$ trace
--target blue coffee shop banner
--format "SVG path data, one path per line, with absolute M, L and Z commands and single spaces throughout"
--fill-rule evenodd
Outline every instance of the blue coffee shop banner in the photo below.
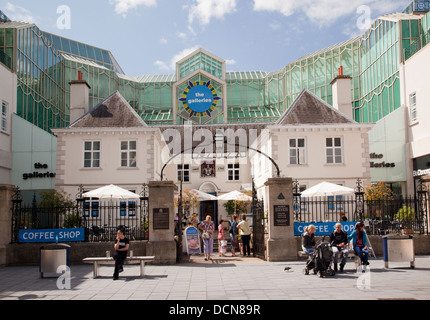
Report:
M 303 234 L 305 227 L 306 227 L 312 224 L 316 227 L 316 231 L 314 235 L 319 236 L 329 235 L 334 229 L 335 231 L 335 224 L 338 222 L 316 222 L 314 223 L 294 223 L 294 234 L 295 236 L 299 236 Z M 341 222 L 342 226 L 342 229 L 348 234 L 350 234 L 355 228 L 357 221 L 353 221 L 349 222 Z
M 85 232 L 84 228 L 74 228 L 72 229 L 20 229 L 18 237 L 20 243 L 41 243 L 64 242 L 71 242 L 84 241 L 85 237 Z

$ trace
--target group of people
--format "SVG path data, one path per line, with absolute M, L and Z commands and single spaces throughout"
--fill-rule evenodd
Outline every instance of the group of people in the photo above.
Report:
M 230 228 L 228 231 L 231 241 L 231 248 L 232 256 L 236 256 L 236 251 L 239 244 L 239 236 L 242 243 L 243 256 L 250 256 L 251 252 L 250 247 L 251 229 L 246 214 L 242 214 L 242 220 L 239 222 L 238 216 L 234 213 Z M 213 252 L 213 238 L 215 230 L 215 223 L 212 221 L 211 216 L 207 215 L 205 220 L 200 223 L 198 227 L 202 232 L 203 243 L 205 260 L 212 260 L 211 255 Z M 224 224 L 224 220 L 220 220 L 218 227 L 218 240 L 219 256 L 225 256 L 221 251 L 222 241 L 226 240 L 226 230 Z
M 333 254 L 333 266 L 335 271 L 338 271 L 338 264 L 340 255 L 342 255 L 342 259 L 339 268 L 341 272 L 342 272 L 346 263 L 349 252 L 349 243 L 352 239 L 352 248 L 356 254 L 361 260 L 362 265 L 369 265 L 368 259 L 369 255 L 368 244 L 368 240 L 364 224 L 363 222 L 358 222 L 355 227 L 352 233 L 348 236 L 346 232 L 342 229 L 342 225 L 339 221 L 335 226 L 335 230 L 330 233 L 330 244 Z M 305 253 L 313 253 L 315 249 L 315 233 L 316 229 L 314 225 L 310 225 L 306 227 L 302 236 L 302 248 Z

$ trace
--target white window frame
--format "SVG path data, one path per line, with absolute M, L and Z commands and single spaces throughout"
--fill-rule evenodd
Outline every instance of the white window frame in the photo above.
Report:
M 137 166 L 137 141 L 135 140 L 124 140 L 120 141 L 120 167 L 123 168 L 136 168 Z M 123 144 L 126 143 L 126 147 L 127 148 L 123 149 Z M 132 147 L 132 143 L 134 144 L 134 148 Z M 125 166 L 123 162 L 124 161 L 126 162 Z
M 227 165 L 228 181 L 240 181 L 240 163 L 238 162 L 231 162 L 233 163 L 228 163 Z
M 0 131 L 6 133 L 8 132 L 9 125 L 8 116 L 9 108 L 9 104 L 5 101 L 1 101 L 1 116 Z
M 191 173 L 190 164 L 178 164 L 177 167 L 177 181 L 179 182 L 181 181 L 181 177 L 183 177 L 182 183 L 183 182 L 190 182 L 191 180 L 190 171 Z
M 326 164 L 331 165 L 340 165 L 344 163 L 343 141 L 342 137 L 336 136 L 332 137 L 325 137 L 326 160 Z M 340 143 L 340 146 L 336 146 L 336 139 L 339 139 Z M 331 139 L 331 144 L 333 145 L 329 146 L 327 145 L 328 139 Z M 340 161 L 336 161 L 336 157 L 337 157 L 340 156 Z M 332 162 L 329 162 L 329 157 L 332 157 Z M 335 153 L 337 152 L 335 151 L 340 151 L 340 155 Z M 329 151 L 331 151 L 332 155 L 329 155 Z
M 101 166 L 101 141 L 99 140 L 86 140 L 85 139 L 83 148 L 84 152 L 83 163 L 83 167 L 89 169 L 100 168 Z M 94 166 L 94 161 L 97 160 L 93 157 L 98 153 L 98 166 Z M 99 143 L 99 148 L 98 150 L 94 150 L 94 145 L 95 143 Z M 87 143 L 91 143 L 91 149 L 87 150 L 86 149 L 86 145 Z M 90 160 L 90 166 L 86 166 L 86 161 Z M 90 159 L 86 159 L 86 154 L 90 154 Z
M 307 164 L 306 145 L 306 138 L 299 137 L 295 137 L 293 138 L 289 138 L 288 142 L 289 154 L 289 164 L 292 165 L 303 165 Z M 299 147 L 299 140 L 303 140 L 303 147 Z M 290 146 L 292 141 L 294 141 L 294 146 Z M 295 155 L 292 155 L 293 151 L 295 151 Z M 293 158 L 295 162 L 295 163 L 292 162 Z
M 416 92 L 414 92 L 409 95 L 410 111 L 410 122 L 413 123 L 417 122 L 418 120 L 417 99 Z

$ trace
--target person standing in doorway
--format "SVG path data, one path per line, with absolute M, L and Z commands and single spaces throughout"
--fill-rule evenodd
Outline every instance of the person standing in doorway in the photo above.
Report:
M 113 255 L 113 259 L 115 260 L 115 267 L 113 277 L 114 280 L 117 280 L 118 278 L 119 273 L 123 271 L 123 263 L 127 256 L 127 252 L 129 248 L 129 240 L 125 235 L 125 230 L 122 228 L 118 228 L 117 233 L 117 235 L 114 246 L 115 251 Z
M 241 236 L 243 247 L 243 256 L 250 256 L 250 251 L 251 253 L 250 247 L 250 243 L 251 231 L 249 223 L 247 220 L 247 215 L 243 213 L 242 217 L 242 221 L 238 224 L 237 228 L 241 230 Z

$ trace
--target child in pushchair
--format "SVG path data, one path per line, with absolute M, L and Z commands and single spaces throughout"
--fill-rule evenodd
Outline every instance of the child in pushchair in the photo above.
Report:
M 325 242 L 325 237 L 319 241 L 316 247 L 314 252 L 309 255 L 306 265 L 303 271 L 304 274 L 307 275 L 309 274 L 310 270 L 314 269 L 314 274 L 316 274 L 320 277 L 323 277 L 324 275 L 335 276 L 335 271 L 331 267 L 333 255 L 329 242 Z

